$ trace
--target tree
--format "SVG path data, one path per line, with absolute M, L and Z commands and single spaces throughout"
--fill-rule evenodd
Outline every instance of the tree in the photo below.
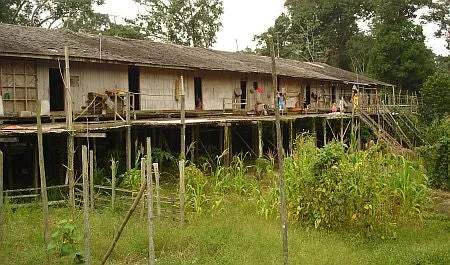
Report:
M 276 43 L 280 48 L 280 56 L 295 59 L 326 62 L 333 65 L 346 69 L 351 69 L 351 61 L 347 50 L 349 41 L 358 31 L 357 21 L 359 17 L 363 15 L 365 9 L 366 1 L 358 0 L 343 0 L 339 1 L 327 0 L 287 0 L 285 4 L 287 12 L 281 15 L 276 21 L 275 25 L 263 34 L 255 37 L 259 44 L 259 50 L 263 53 L 267 53 L 267 48 L 263 45 L 266 35 L 273 35 Z
M 215 41 L 217 32 L 221 26 L 220 17 L 223 13 L 223 5 L 222 0 L 134 0 L 146 8 L 146 13 L 138 16 L 135 24 L 139 26 L 144 32 L 146 37 L 151 39 L 171 42 L 177 44 L 195 47 L 210 47 Z
M 95 32 L 99 32 L 103 26 L 109 24 L 109 19 L 107 15 L 98 13 L 93 10 L 93 4 L 100 5 L 104 3 L 104 0 L 2 0 L 0 3 L 0 22 L 5 23 L 29 26 L 55 28 L 63 27 L 76 31 Z
M 450 73 L 441 71 L 437 71 L 436 73 L 428 77 L 423 86 L 421 93 L 423 102 L 422 109 L 422 117 L 426 120 L 430 121 L 436 118 L 441 118 L 447 116 L 449 112 L 450 100 Z
M 421 86 L 428 76 L 433 73 L 435 68 L 434 59 L 434 54 L 424 45 L 425 37 L 422 31 L 422 27 L 418 25 L 414 25 L 410 20 L 404 19 L 393 24 L 381 24 L 376 26 L 375 35 L 375 43 L 369 54 L 368 72 L 375 77 L 399 86 L 402 89 L 406 89 L 413 92 L 418 92 Z

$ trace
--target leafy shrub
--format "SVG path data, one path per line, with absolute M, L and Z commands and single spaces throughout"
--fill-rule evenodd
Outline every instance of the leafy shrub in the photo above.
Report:
M 57 251 L 60 257 L 68 257 L 72 259 L 74 264 L 83 264 L 83 257 L 80 251 L 77 250 L 77 246 L 80 244 L 82 237 L 79 235 L 77 235 L 77 230 L 76 226 L 72 220 L 68 220 L 64 219 L 58 223 L 58 230 L 51 235 L 52 242 L 47 246 L 47 251 Z
M 376 146 L 366 151 L 348 152 L 340 143 L 332 143 L 318 150 L 310 138 L 299 137 L 296 143 L 296 148 L 292 156 L 285 159 L 285 177 L 288 214 L 289 219 L 299 221 L 310 226 L 328 228 L 349 227 L 364 231 L 387 230 L 402 220 L 402 217 L 420 217 L 423 206 L 427 200 L 427 179 L 419 165 L 406 160 L 402 157 L 380 152 Z M 274 181 L 267 194 L 260 200 L 263 213 L 267 215 L 278 211 L 279 205 L 279 188 L 278 183 Z
M 425 168 L 430 178 L 431 185 L 436 188 L 450 191 L 450 169 L 449 165 L 450 149 L 450 119 L 442 119 L 440 120 L 435 120 L 428 129 L 428 137 L 432 143 L 418 148 L 420 154 L 423 159 Z

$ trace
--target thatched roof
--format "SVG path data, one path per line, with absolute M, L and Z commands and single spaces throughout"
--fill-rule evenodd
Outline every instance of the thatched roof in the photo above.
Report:
M 76 33 L 69 30 L 61 29 L 57 30 L 4 24 L 0 24 L 0 56 L 7 56 L 51 59 L 64 57 L 64 46 L 69 46 L 71 60 L 142 65 L 157 67 L 237 72 L 271 74 L 271 61 L 269 57 L 240 53 L 219 51 L 208 49 L 187 47 L 178 45 L 140 40 Z M 277 63 L 277 73 L 283 76 L 310 79 L 347 82 L 351 81 L 377 85 L 390 85 L 379 81 L 362 76 L 357 78 L 356 74 L 324 64 L 313 64 L 278 58 Z

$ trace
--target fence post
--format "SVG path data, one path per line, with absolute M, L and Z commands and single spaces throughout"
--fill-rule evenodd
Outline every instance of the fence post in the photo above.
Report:
M 116 178 L 116 162 L 113 158 L 113 160 L 111 160 L 111 169 L 112 173 L 111 188 L 111 204 L 113 209 L 115 208 L 116 190 L 115 192 Z
M 179 192 L 180 206 L 180 222 L 182 226 L 184 223 L 185 211 L 184 206 L 185 208 L 185 162 L 183 159 L 179 161 L 180 182 Z
M 47 189 L 46 183 L 45 166 L 44 162 L 43 141 L 42 131 L 41 118 L 41 102 L 37 100 L 37 107 L 36 105 L 37 112 L 37 130 L 39 163 L 40 175 L 41 191 L 42 207 L 43 208 L 44 234 L 45 243 L 46 245 L 50 244 L 50 239 L 51 233 L 50 235 L 49 212 L 48 206 Z
M 146 160 L 145 158 L 141 158 L 141 185 L 144 185 L 146 180 L 145 181 L 146 175 Z M 146 199 L 142 199 L 142 205 L 140 214 L 141 220 L 144 216 L 145 204 L 145 200 Z M 143 197 L 145 198 L 145 196 Z
M 89 172 L 90 196 L 90 205 L 91 209 L 94 209 L 94 152 L 95 151 L 91 150 L 89 152 Z
M 152 164 L 151 143 L 151 139 L 149 136 L 147 139 L 147 171 L 146 169 L 147 177 L 147 193 L 148 215 L 148 233 L 149 243 L 148 241 L 149 247 L 149 265 L 154 265 L 155 263 L 154 237 L 154 227 L 153 204 L 153 192 L 152 169 Z
M 3 222 L 4 218 L 3 199 L 3 154 L 1 150 L 0 151 L 0 243 L 2 242 L 3 234 Z
M 157 215 L 158 221 L 161 221 L 161 211 L 160 192 L 160 178 L 159 167 L 158 163 L 153 163 L 154 172 L 156 185 L 156 195 Z
M 83 187 L 83 208 L 84 224 L 83 229 L 84 233 L 85 251 L 85 265 L 91 265 L 90 246 L 90 235 L 89 212 L 89 185 L 88 162 L 88 151 L 87 146 L 83 145 L 82 148 L 82 165 Z

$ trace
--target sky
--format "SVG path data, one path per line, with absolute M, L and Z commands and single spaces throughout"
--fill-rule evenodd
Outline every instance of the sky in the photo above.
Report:
M 217 40 L 212 48 L 217 50 L 232 51 L 242 50 L 248 47 L 255 48 L 255 44 L 253 41 L 253 36 L 262 33 L 273 24 L 275 20 L 284 10 L 284 0 L 223 0 L 224 6 L 224 13 L 221 18 L 222 27 L 217 34 Z M 143 12 L 133 0 L 106 0 L 103 6 L 97 7 L 97 11 L 109 14 L 116 18 L 118 23 L 123 18 L 134 18 L 139 12 Z M 428 24 L 424 26 L 424 33 L 427 39 L 425 44 L 437 54 L 442 55 L 449 55 L 449 51 L 445 47 L 445 39 L 436 39 L 433 35 L 437 28 L 437 25 Z

